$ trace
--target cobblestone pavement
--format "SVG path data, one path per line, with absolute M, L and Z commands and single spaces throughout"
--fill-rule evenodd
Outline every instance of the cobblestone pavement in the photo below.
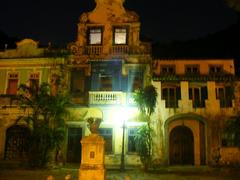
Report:
M 186 167 L 166 167 L 160 168 L 146 173 L 140 170 L 126 170 L 125 172 L 121 172 L 117 170 L 107 170 L 106 180 L 165 180 L 234 180 L 240 179 L 240 168 L 213 168 L 203 167 L 199 168 L 191 167 L 192 168 Z M 42 170 L 15 169 L 0 169 L 0 180 L 47 180 L 47 177 L 51 175 L 54 177 L 54 180 L 64 180 L 66 176 L 71 177 L 71 180 L 78 180 L 78 169 L 68 168 L 60 168 L 62 169 Z

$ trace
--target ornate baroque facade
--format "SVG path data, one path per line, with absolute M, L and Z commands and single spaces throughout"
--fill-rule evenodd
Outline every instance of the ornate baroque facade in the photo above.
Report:
M 89 117 L 103 118 L 100 128 L 100 133 L 106 141 L 105 151 L 106 149 L 105 161 L 106 165 L 119 165 L 121 160 L 122 144 L 125 148 L 125 164 L 137 166 L 141 164 L 139 157 L 136 152 L 134 141 L 135 130 L 145 122 L 138 122 L 138 110 L 132 99 L 132 93 L 137 89 L 152 83 L 157 89 L 158 94 L 156 110 L 152 117 L 155 134 L 153 148 L 154 164 L 177 165 L 189 164 L 199 165 L 216 163 L 219 157 L 215 154 L 221 153 L 220 163 L 240 162 L 236 155 L 240 149 L 231 147 L 231 139 L 223 134 L 223 128 L 225 121 L 237 114 L 239 105 L 239 86 L 235 76 L 233 59 L 152 59 L 151 52 L 151 43 L 139 40 L 140 22 L 138 15 L 134 12 L 126 10 L 123 5 L 124 0 L 95 0 L 96 6 L 93 11 L 84 13 L 79 17 L 77 40 L 68 45 L 67 49 L 55 51 L 50 48 L 38 48 L 38 43 L 28 38 L 16 44 L 18 48 L 0 52 L 0 131 L 0 160 L 16 160 L 21 159 L 21 149 L 25 139 L 26 128 L 23 122 L 15 123 L 19 116 L 24 114 L 12 98 L 17 92 L 17 88 L 21 83 L 26 84 L 47 82 L 51 84 L 53 93 L 60 89 L 71 92 L 71 99 L 74 105 L 70 107 L 71 117 L 66 120 L 67 136 L 62 149 L 65 161 L 70 163 L 75 162 L 80 162 L 81 147 L 79 142 L 82 137 L 89 134 L 85 120 Z M 64 77 L 60 87 L 56 87 L 54 82 L 57 76 Z M 125 144 L 122 143 L 123 125 L 125 128 Z

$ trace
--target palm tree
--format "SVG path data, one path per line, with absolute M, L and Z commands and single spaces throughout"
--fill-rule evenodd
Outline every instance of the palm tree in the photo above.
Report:
M 66 106 L 69 102 L 68 96 L 64 96 L 60 94 L 51 95 L 50 90 L 50 85 L 44 82 L 40 87 L 34 86 L 30 87 L 26 85 L 20 85 L 18 98 L 19 100 L 20 106 L 25 112 L 26 116 L 24 116 L 20 119 L 26 120 L 25 121 L 31 131 L 29 139 L 29 146 L 27 147 L 28 153 L 28 158 L 31 166 L 35 166 L 42 167 L 48 163 L 49 159 L 49 153 L 53 150 L 58 151 L 64 138 L 65 134 L 65 126 L 64 117 L 67 113 Z
M 140 89 L 135 92 L 133 97 L 136 104 L 142 116 L 146 118 L 149 129 L 151 125 L 151 121 L 150 117 L 154 111 L 156 106 L 157 94 L 156 89 L 153 85 L 149 85 L 144 88 L 145 89 Z
M 143 89 L 136 91 L 133 97 L 136 104 L 140 112 L 140 118 L 146 121 L 148 125 L 142 126 L 139 128 L 135 137 L 136 147 L 139 154 L 142 162 L 144 165 L 145 170 L 148 170 L 148 166 L 149 166 L 151 162 L 152 144 L 152 139 L 153 131 L 151 127 L 151 116 L 154 111 L 156 106 L 157 94 L 156 89 L 154 86 L 150 85 L 148 86 L 147 86 Z

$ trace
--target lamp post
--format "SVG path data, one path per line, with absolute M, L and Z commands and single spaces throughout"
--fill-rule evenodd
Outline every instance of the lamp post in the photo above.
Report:
M 125 119 L 123 122 L 123 127 L 122 142 L 122 148 L 121 157 L 121 161 L 120 170 L 123 171 L 125 170 L 125 162 L 124 153 L 125 139 L 125 130 L 126 126 L 125 123 Z

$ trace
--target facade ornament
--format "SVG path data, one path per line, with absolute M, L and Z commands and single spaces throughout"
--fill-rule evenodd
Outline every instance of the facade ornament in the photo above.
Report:
M 82 46 L 77 43 L 70 43 L 68 46 L 68 48 L 72 54 L 73 56 L 73 57 L 69 59 L 68 63 L 71 64 L 86 64 L 88 61 L 88 59 L 86 55 L 84 55 L 84 50 L 83 46 Z
M 126 11 L 126 16 L 130 19 L 128 20 L 138 22 L 139 21 L 139 17 L 137 13 L 133 11 L 127 10 Z
M 68 46 L 68 48 L 73 55 L 78 56 L 83 54 L 83 47 L 75 43 L 70 43 Z
M 86 13 L 82 13 L 82 14 L 79 19 L 80 22 L 82 23 L 86 23 L 88 20 L 88 14 Z

